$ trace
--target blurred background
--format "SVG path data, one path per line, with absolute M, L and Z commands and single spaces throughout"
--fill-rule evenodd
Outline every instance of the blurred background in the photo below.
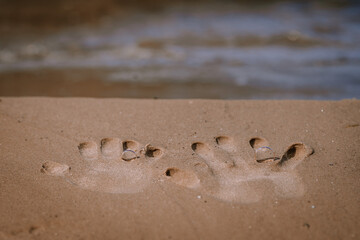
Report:
M 360 97 L 360 1 L 245 1 L 237 0 L 213 1 L 199 0 L 195 1 L 135 0 L 0 0 L 0 96 L 112 97 L 135 98 L 200 98 L 223 99 L 339 99 Z

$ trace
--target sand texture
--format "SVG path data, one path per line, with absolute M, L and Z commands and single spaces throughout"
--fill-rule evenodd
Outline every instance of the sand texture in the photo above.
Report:
M 329 101 L 240 101 L 204 100 L 147 100 L 68 98 L 12 98 L 2 97 L 0 101 L 0 239 L 360 239 L 360 203 L 360 150 L 360 100 Z

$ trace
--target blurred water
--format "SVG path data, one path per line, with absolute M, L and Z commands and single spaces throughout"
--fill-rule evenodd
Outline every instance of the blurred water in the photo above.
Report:
M 293 4 L 278 4 L 265 7 L 247 8 L 236 5 L 210 5 L 199 7 L 179 7 L 156 13 L 133 13 L 131 17 L 111 16 L 103 19 L 100 24 L 89 26 L 79 26 L 66 29 L 56 34 L 42 38 L 35 42 L 20 41 L 3 43 L 0 53 L 0 74 L 12 71 L 35 71 L 41 69 L 102 69 L 109 70 L 102 80 L 112 82 L 182 84 L 195 83 L 213 83 L 215 87 L 224 84 L 250 87 L 256 90 L 245 97 L 237 94 L 222 93 L 221 98 L 249 98 L 336 99 L 360 97 L 360 5 L 343 8 L 329 8 L 313 4 Z M 278 89 L 274 93 L 262 96 L 265 89 Z

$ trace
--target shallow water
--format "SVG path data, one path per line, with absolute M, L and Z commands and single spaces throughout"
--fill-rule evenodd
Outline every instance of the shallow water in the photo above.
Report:
M 99 24 L 76 26 L 30 41 L 24 39 L 2 42 L 0 53 L 0 95 L 44 95 L 65 96 L 72 95 L 64 87 L 68 81 L 83 81 L 86 85 L 87 70 L 102 72 L 96 79 L 100 93 L 85 91 L 74 96 L 131 97 L 192 98 L 256 99 L 336 99 L 360 97 L 360 5 L 354 5 L 342 8 L 330 8 L 313 4 L 288 4 L 249 8 L 239 5 L 217 5 L 174 7 L 157 13 L 135 12 L 129 17 L 113 15 L 103 18 Z M 9 82 L 23 81 L 24 76 L 33 75 L 48 69 L 46 84 L 51 85 L 53 81 L 61 72 L 65 77 L 57 82 L 62 91 L 51 94 L 37 90 L 32 91 L 24 91 L 15 86 L 12 91 L 8 90 Z M 130 87 L 137 90 L 130 93 L 126 91 L 110 91 L 100 85 L 109 85 Z M 40 84 L 37 77 L 32 77 L 33 84 Z

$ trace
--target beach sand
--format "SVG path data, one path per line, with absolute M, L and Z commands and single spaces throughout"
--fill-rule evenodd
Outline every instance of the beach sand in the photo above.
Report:
M 359 186 L 360 100 L 329 101 L 151 100 L 68 98 L 14 98 L 2 97 L 0 101 L 0 214 L 0 239 L 360 239 Z

